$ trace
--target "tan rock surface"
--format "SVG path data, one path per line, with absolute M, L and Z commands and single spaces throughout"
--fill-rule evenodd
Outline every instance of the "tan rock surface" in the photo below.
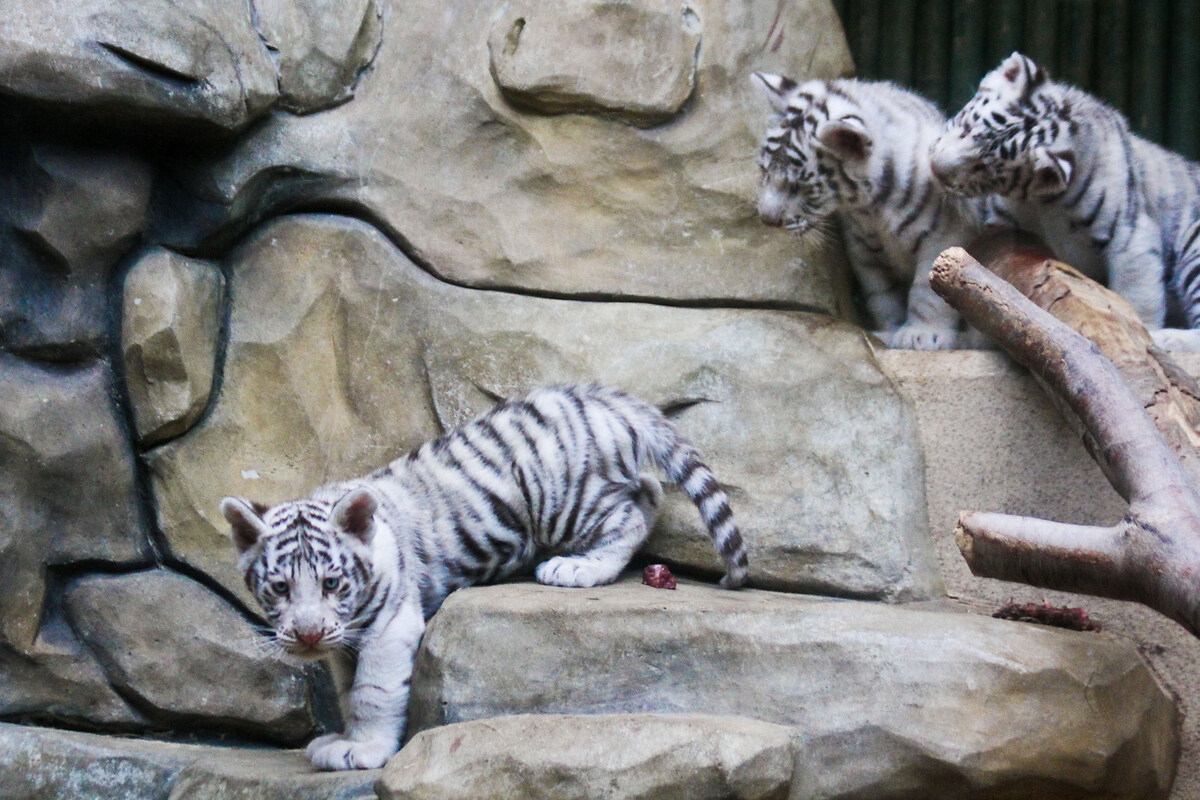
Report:
M 236 0 L 33 0 L 8 6 L 0 24 L 0 85 L 5 93 L 80 109 L 111 119 L 164 122 L 211 131 L 236 131 L 267 110 L 277 94 L 275 67 L 254 26 L 249 4 Z
M 310 215 L 285 219 L 266 227 L 236 255 L 230 292 L 234 302 L 221 398 L 198 429 L 148 453 L 162 529 L 174 554 L 245 595 L 218 505 L 230 493 L 269 503 L 304 494 L 321 483 L 367 473 L 510 394 L 557 381 L 601 380 L 679 409 L 676 419 L 729 489 L 749 549 L 751 578 L 764 586 L 897 600 L 927 597 L 939 592 L 939 577 L 930 567 L 923 494 L 909 410 L 882 376 L 860 332 L 824 317 L 787 312 L 677 309 L 645 304 L 571 302 L 452 287 L 424 274 L 367 225 Z M 678 492 L 671 493 L 652 552 L 655 556 L 715 573 L 720 567 L 695 508 Z
M 613 586 L 586 590 L 560 589 L 525 583 L 468 589 L 452 594 L 428 628 L 417 661 L 409 709 L 412 734 L 440 725 L 514 714 L 706 713 L 744 716 L 795 727 L 815 756 L 798 760 L 803 797 L 905 798 L 914 796 L 1075 798 L 1082 797 L 1166 797 L 1177 759 L 1179 717 L 1173 703 L 1132 646 L 1101 634 L 1083 634 L 965 614 L 851 601 L 832 601 L 756 590 L 726 591 L 681 580 L 677 591 L 655 590 L 629 578 Z
M 525 800 L 587 800 L 602 797 L 612 800 L 785 800 L 793 773 L 792 731 L 785 727 L 748 719 L 707 715 L 620 714 L 616 715 L 517 715 L 460 723 L 422 732 L 386 765 L 377 787 L 381 800 L 473 800 L 484 797 L 519 797 Z
M 153 553 L 137 494 L 133 456 L 111 400 L 115 389 L 110 371 L 102 362 L 71 366 L 38 364 L 0 353 L 0 519 L 0 684 L 0 715 L 45 721 L 133 726 L 143 721 L 111 688 L 89 652 L 73 640 L 57 606 L 58 588 L 65 573 L 76 562 L 148 563 Z
M 607 115 L 644 127 L 662 123 L 678 113 L 695 88 L 697 49 L 700 42 L 700 21 L 691 7 L 661 0 L 580 0 L 551 4 L 531 0 L 507 4 L 492 25 L 488 41 L 490 74 L 511 102 L 547 113 L 574 112 Z
M 153 249 L 142 255 L 126 275 L 123 291 L 122 349 L 126 382 L 140 445 L 146 447 L 186 431 L 206 408 L 211 393 L 222 315 L 223 276 L 213 264 L 181 256 L 162 249 Z
M 781 5 L 774 0 L 706 0 L 690 3 L 686 24 L 678 7 L 670 15 L 700 40 L 691 99 L 666 123 L 643 130 L 608 117 L 629 111 L 629 97 L 609 97 L 603 119 L 589 113 L 545 114 L 512 107 L 492 77 L 488 41 L 504 5 L 497 0 L 413 0 L 396 13 L 371 68 L 358 83 L 355 102 L 309 117 L 273 115 L 218 158 L 176 165 L 180 185 L 196 206 L 185 217 L 196 225 L 165 244 L 180 249 L 221 246 L 258 220 L 294 206 L 336 208 L 377 223 L 421 265 L 452 283 L 592 298 L 656 298 L 707 304 L 751 302 L 830 310 L 843 301 L 835 249 L 814 241 L 803 243 L 761 224 L 755 209 L 757 174 L 753 158 L 763 132 L 764 110 L 747 76 L 755 68 L 805 77 L 847 75 L 852 65 L 829 0 L 806 0 Z M 546 70 L 580 63 L 580 79 L 609 72 L 609 50 L 581 43 L 568 51 L 559 36 Z M 538 24 L 557 25 L 585 4 L 530 3 L 527 33 L 536 41 Z M 659 63 L 661 54 L 650 48 L 639 53 L 640 65 L 623 60 L 635 73 Z M 667 8 L 651 1 L 621 8 Z
M 339 104 L 352 98 L 359 75 L 368 67 L 380 44 L 383 26 L 384 0 L 256 0 L 254 6 L 256 23 L 265 43 L 275 53 L 279 72 L 280 106 L 295 113 L 313 113 Z

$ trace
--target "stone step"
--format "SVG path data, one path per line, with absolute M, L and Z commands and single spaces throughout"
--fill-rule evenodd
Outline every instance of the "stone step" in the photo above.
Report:
M 445 726 L 420 733 L 385 767 L 377 789 L 381 800 L 476 800 L 480 798 L 520 798 L 524 800 L 660 800 L 664 798 L 769 800 L 787 798 L 794 771 L 796 737 L 788 727 L 730 716 L 631 714 L 609 715 L 547 715 L 537 714 L 494 718 Z
M 591 590 L 558 589 L 525 582 L 464 590 L 452 595 L 430 625 L 417 660 L 410 706 L 410 735 L 445 724 L 518 714 L 702 713 L 740 716 L 794 727 L 819 757 L 802 772 L 812 787 L 842 775 L 849 781 L 910 781 L 909 786 L 953 787 L 967 797 L 989 797 L 1019 788 L 1032 797 L 1164 797 L 1170 787 L 1178 751 L 1179 714 L 1135 649 L 1105 634 L 1083 634 L 959 613 L 948 603 L 917 608 L 858 601 L 841 601 L 754 590 L 730 592 L 683 580 L 676 591 L 654 590 L 628 577 L 614 586 Z M 844 796 L 812 790 L 808 796 Z
M 373 785 L 380 771 L 328 773 L 315 771 L 301 751 L 186 744 L 124 738 L 0 723 L 0 796 L 7 800 L 239 800 L 374 800 Z

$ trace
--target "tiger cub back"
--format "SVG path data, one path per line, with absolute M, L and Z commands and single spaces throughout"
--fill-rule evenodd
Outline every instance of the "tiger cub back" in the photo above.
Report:
M 747 554 L 724 491 L 694 448 L 657 408 L 613 388 L 584 385 L 539 390 L 510 400 L 367 477 L 317 488 L 309 497 L 268 508 L 231 497 L 222 502 L 248 587 L 262 606 L 282 649 L 302 658 L 331 658 L 348 676 L 339 689 L 348 725 L 346 733 L 320 737 L 309 744 L 308 755 L 316 766 L 330 769 L 375 768 L 396 752 L 403 729 L 413 660 L 426 623 L 450 592 L 469 585 L 496 581 L 532 567 L 540 583 L 570 587 L 593 586 L 615 580 L 651 531 L 663 496 L 661 484 L 643 470 L 657 466 L 692 499 L 727 569 L 722 586 L 741 586 L 747 575 Z
M 838 223 L 850 265 L 864 297 L 868 313 L 884 339 L 893 347 L 932 349 L 954 347 L 960 318 L 929 288 L 928 273 L 933 260 L 946 247 L 966 244 L 980 229 L 980 203 L 952 195 L 931 178 L 928 152 L 944 125 L 944 117 L 931 102 L 890 83 L 853 80 L 813 80 L 800 84 L 782 76 L 755 72 L 754 79 L 774 110 L 758 157 L 762 175 L 758 209 L 763 221 L 803 236 Z
M 1118 111 L 1076 87 L 1052 81 L 1044 69 L 1023 54 L 1014 53 L 982 79 L 976 94 L 946 126 L 932 152 L 935 178 L 948 189 L 964 196 L 988 197 L 988 221 L 1020 227 L 1039 234 L 1062 259 L 1126 297 L 1151 329 L 1174 323 L 1200 328 L 1200 166 L 1131 133 L 1127 119 Z M 1193 350 L 1198 338 L 1189 331 L 1158 331 L 1154 337 L 1161 343 L 1179 343 Z

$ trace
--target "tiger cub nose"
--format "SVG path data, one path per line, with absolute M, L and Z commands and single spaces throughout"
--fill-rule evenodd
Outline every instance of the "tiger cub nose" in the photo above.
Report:
M 299 642 L 306 646 L 312 647 L 320 643 L 324 636 L 323 631 L 314 631 L 316 632 L 297 633 L 296 637 Z

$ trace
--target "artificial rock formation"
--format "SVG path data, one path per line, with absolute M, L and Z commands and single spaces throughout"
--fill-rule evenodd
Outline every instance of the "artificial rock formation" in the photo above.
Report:
M 296 111 L 313 111 L 347 99 L 378 42 L 381 12 L 377 2 L 339 3 L 335 14 L 323 0 L 260 0 L 255 4 L 234 0 L 38 0 L 18 3 L 0 21 L 0 86 L 4 94 L 27 98 L 109 123 L 148 123 L 193 134 L 219 135 L 238 131 L 267 112 L 282 95 L 282 105 Z
M 684 581 L 675 592 L 621 586 L 558 594 L 527 585 L 486 590 L 535 598 L 542 630 L 519 603 L 501 602 L 478 627 L 468 594 L 434 622 L 415 696 L 453 695 L 417 713 L 427 721 L 466 707 L 454 681 L 466 674 L 496 682 L 495 713 L 548 709 L 510 694 L 488 664 L 450 653 L 453 642 L 472 641 L 475 654 L 511 647 L 530 687 L 544 684 L 566 711 L 605 710 L 557 670 L 574 650 L 573 674 L 610 671 L 626 701 L 637 669 L 639 711 L 678 781 L 749 796 L 908 797 L 930 790 L 973 799 L 1032 785 L 1049 796 L 1163 797 L 1174 764 L 1173 710 L 1130 648 L 1108 640 L 865 603 L 824 603 L 760 590 L 764 587 L 903 602 L 942 593 L 927 533 L 922 467 L 912 410 L 876 363 L 869 338 L 843 320 L 849 295 L 836 243 L 825 237 L 798 242 L 759 223 L 753 161 L 766 112 L 746 78 L 756 68 L 803 78 L 848 75 L 853 66 L 829 1 L 495 0 L 213 0 L 15 1 L 0 26 L 0 248 L 0 717 L 110 731 L 293 744 L 336 723 L 323 673 L 280 665 L 262 639 L 217 508 L 226 493 L 276 501 L 332 479 L 368 472 L 511 393 L 557 380 L 606 380 L 663 404 L 725 482 L 750 549 L 753 593 L 708 593 Z M 315 775 L 299 754 L 207 749 L 0 726 L 0 783 L 6 796 L 372 798 L 374 775 Z M 688 574 L 713 576 L 719 566 L 695 509 L 676 491 L 645 554 Z M 593 717 L 572 724 L 611 738 L 611 759 L 574 752 L 573 785 L 615 774 L 630 795 L 651 791 L 628 720 Z M 445 757 L 480 755 L 429 729 L 397 764 L 422 764 L 430 793 L 458 791 Z M 519 735 L 506 763 L 545 792 L 560 784 L 555 765 L 519 748 Z M 771 698 L 728 690 L 743 667 L 773 688 Z M 554 719 L 526 718 L 530 736 L 555 735 Z M 658 711 L 724 712 L 724 717 L 661 718 Z M 580 630 L 608 643 L 603 654 L 579 645 Z M 623 638 L 596 637 L 601 622 Z
M 319 773 L 312 770 L 301 752 L 157 742 L 0 724 L 0 775 L 6 800 L 43 800 L 47 798 L 88 798 L 92 800 L 326 800 L 374 800 L 372 787 L 378 772 Z
M 471 800 L 482 797 L 519 797 L 531 800 L 587 800 L 598 797 L 625 800 L 654 800 L 675 797 L 697 800 L 781 800 L 787 797 L 793 771 L 793 732 L 782 726 L 734 716 L 650 714 L 570 715 L 537 714 L 499 717 L 444 726 L 418 734 L 386 767 L 377 786 L 380 800 Z
M 842 282 L 830 272 L 837 259 L 829 241 L 799 242 L 761 225 L 752 202 L 756 179 L 752 157 L 761 139 L 766 111 L 747 78 L 753 68 L 800 76 L 843 76 L 853 69 L 831 5 L 823 0 L 689 3 L 686 13 L 659 0 L 511 4 L 470 0 L 419 0 L 403 4 L 402 23 L 388 26 L 371 69 L 359 82 L 355 101 L 315 116 L 272 115 L 242 138 L 236 148 L 172 165 L 182 220 L 162 228 L 163 243 L 176 249 L 224 249 L 258 219 L 295 207 L 335 209 L 372 221 L 420 265 L 451 283 L 595 298 L 657 299 L 711 305 L 756 302 L 831 312 L 846 300 Z M 547 114 L 511 103 L 510 68 L 536 82 L 549 75 L 571 75 L 570 113 Z M 593 7 L 606 11 L 583 27 L 599 37 L 620 28 L 631 37 L 618 55 L 590 40 L 570 40 L 568 24 Z M 648 66 L 665 61 L 673 82 L 695 84 L 684 104 L 658 98 L 662 81 L 650 80 Z M 508 37 L 519 8 L 527 21 L 511 59 L 489 54 L 489 40 Z M 645 130 L 612 118 L 649 113 L 660 123 Z M 545 55 L 534 73 L 521 73 L 525 46 Z M 637 56 L 647 74 L 615 86 Z M 661 53 L 660 33 L 669 26 L 677 45 Z M 683 60 L 682 51 L 698 40 L 696 56 Z
M 309 215 L 269 224 L 236 254 L 231 290 L 234 301 L 221 397 L 201 427 L 149 454 L 162 529 L 176 555 L 221 580 L 232 591 L 244 592 L 218 505 L 230 493 L 269 503 L 304 494 L 321 483 L 368 473 L 508 395 L 549 383 L 595 380 L 627 388 L 661 404 L 683 406 L 676 419 L 729 489 L 749 550 L 751 579 L 763 586 L 895 600 L 926 598 L 938 592 L 939 581 L 930 551 L 921 485 L 910 411 L 878 369 L 862 333 L 826 317 L 769 311 L 672 309 L 639 304 L 571 302 L 452 287 L 425 274 L 366 225 Z M 680 493 L 672 493 L 648 553 L 655 557 L 715 573 L 722 567 L 694 506 Z
M 912 797 L 913 785 L 963 797 L 1030 796 L 1043 797 L 1163 797 L 1170 786 L 1179 742 L 1175 707 L 1136 652 L 1112 639 L 974 616 L 743 590 L 734 592 L 683 582 L 676 591 L 655 590 L 629 579 L 601 590 L 569 590 L 525 584 L 468 589 L 452 595 L 431 623 L 417 658 L 410 709 L 410 734 L 441 725 L 513 714 L 709 713 L 745 716 L 792 727 L 823 754 L 837 753 L 840 760 L 804 759 L 801 780 L 815 789 L 803 797 Z M 838 794 L 832 787 L 856 787 L 859 793 Z
M 68 620 L 81 641 L 96 656 L 111 683 L 140 710 L 155 727 L 224 730 L 263 735 L 279 743 L 302 744 L 313 732 L 313 710 L 304 672 L 268 649 L 260 636 L 230 605 L 198 583 L 164 569 L 123 575 L 91 576 L 73 583 L 66 592 L 65 607 Z
M 96 357 L 105 352 L 109 335 L 108 283 L 121 257 L 142 233 L 147 223 L 152 171 L 144 159 L 119 149 L 31 141 L 8 120 L 8 139 L 0 129 L 0 144 L 15 151 L 0 167 L 0 183 L 7 197 L 0 204 L 0 251 L 5 266 L 0 271 L 0 343 L 7 350 L 46 360 L 65 361 Z
M 490 71 L 498 87 L 511 102 L 547 113 L 573 112 L 607 115 L 644 127 L 664 122 L 678 113 L 695 88 L 697 54 L 701 25 L 695 10 L 672 2 L 633 3 L 592 0 L 549 6 L 540 2 L 510 3 L 492 25 L 488 43 Z
M 198 419 L 208 404 L 213 381 L 221 319 L 223 276 L 213 264 L 177 255 L 160 248 L 144 253 L 126 275 L 122 303 L 122 349 L 127 388 L 140 444 L 146 447 L 186 431 Z

